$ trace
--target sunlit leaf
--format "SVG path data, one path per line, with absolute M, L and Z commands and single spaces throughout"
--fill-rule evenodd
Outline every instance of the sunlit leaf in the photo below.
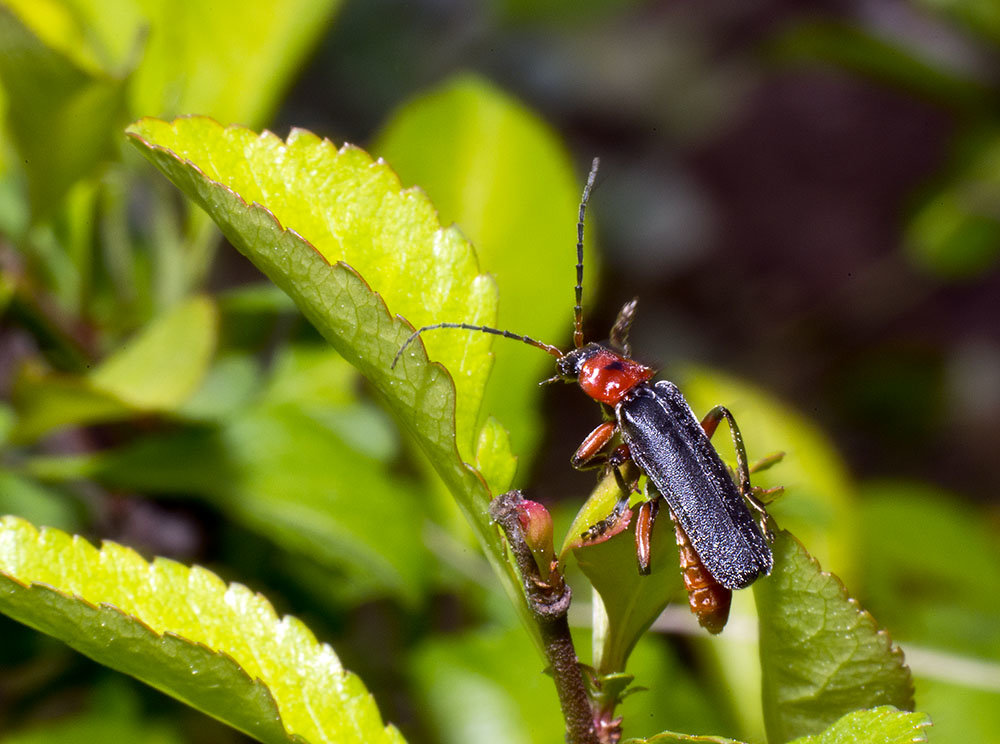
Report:
M 455 229 L 443 229 L 428 200 L 417 190 L 404 191 L 392 170 L 349 145 L 341 148 L 298 129 L 284 142 L 268 132 L 260 135 L 238 127 L 225 128 L 206 118 L 188 118 L 169 124 L 145 118 L 128 129 L 133 144 L 215 219 L 231 242 L 295 300 L 302 312 L 347 360 L 364 374 L 422 448 L 468 518 L 524 617 L 528 617 L 524 600 L 487 512 L 488 494 L 480 478 L 462 461 L 472 459 L 475 424 L 489 367 L 489 338 L 484 334 L 432 334 L 425 340 L 429 354 L 452 373 L 427 362 L 420 343 L 412 345 L 393 370 L 390 366 L 412 327 L 389 312 L 399 313 L 417 326 L 460 315 L 473 323 L 493 323 L 497 296 L 492 281 L 479 273 L 474 252 Z
M 849 597 L 842 583 L 834 576 L 823 571 L 794 537 L 782 530 L 773 539 L 774 568 L 770 576 L 754 584 L 760 627 L 760 647 L 765 721 L 770 741 L 784 741 L 799 736 L 816 734 L 852 710 L 889 704 L 905 710 L 913 708 L 913 682 L 900 649 L 893 645 L 887 633 L 878 629 L 874 619 Z
M 476 457 L 476 466 L 482 475 L 492 494 L 498 495 L 510 489 L 517 467 L 517 458 L 512 455 L 509 434 L 500 423 L 491 417 L 486 422 L 480 433 Z
M 495 276 L 501 295 L 497 326 L 553 344 L 564 344 L 571 333 L 577 216 L 581 189 L 568 156 L 554 132 L 526 108 L 478 77 L 462 76 L 410 102 L 392 117 L 374 146 L 375 152 L 387 159 L 405 180 L 420 184 L 434 202 L 445 224 L 454 221 L 476 247 L 482 269 Z M 499 346 L 483 409 L 498 418 L 510 432 L 513 450 L 530 459 L 536 450 L 542 425 L 538 382 L 552 374 L 553 359 L 544 353 L 508 341 Z M 588 250 L 586 286 L 588 297 L 597 286 L 593 251 Z M 464 316 L 439 318 L 446 321 L 466 321 Z
M 131 675 L 264 742 L 289 743 L 296 734 L 310 741 L 367 742 L 403 740 L 393 727 L 385 727 L 373 701 L 358 678 L 343 669 L 332 649 L 319 643 L 302 622 L 290 617 L 279 618 L 267 600 L 238 584 L 228 585 L 206 569 L 187 567 L 161 558 L 149 564 L 129 549 L 108 542 L 99 550 L 83 540 L 49 528 L 39 531 L 23 520 L 7 517 L 0 520 L 0 609 L 11 617 L 62 640 L 80 652 L 115 669 Z

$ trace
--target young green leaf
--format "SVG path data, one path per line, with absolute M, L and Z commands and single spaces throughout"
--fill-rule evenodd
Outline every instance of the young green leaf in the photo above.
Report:
M 266 743 L 287 744 L 299 737 L 311 742 L 402 742 L 402 737 L 392 726 L 385 726 L 371 697 L 358 678 L 342 668 L 335 654 L 294 617 L 279 618 L 267 600 L 238 584 L 227 585 L 208 570 L 159 559 L 150 564 L 129 549 L 108 542 L 99 550 L 82 539 L 53 529 L 38 529 L 20 519 L 5 516 L 0 522 L 0 611 L 19 621 L 62 640 L 80 652 L 112 668 L 131 675 Z
M 843 716 L 820 734 L 798 738 L 788 744 L 917 744 L 928 741 L 925 730 L 931 723 L 926 714 L 900 711 L 890 706 L 882 706 L 868 710 L 857 710 Z
M 626 530 L 605 541 L 573 549 L 578 564 L 602 599 L 607 619 L 605 627 L 595 628 L 594 665 L 601 674 L 625 671 L 628 656 L 637 641 L 659 615 L 670 600 L 681 596 L 682 586 L 672 522 L 665 510 L 660 510 L 661 517 L 655 521 L 651 540 L 652 550 L 651 573 L 645 576 L 639 574 L 635 543 L 635 518 Z M 603 500 L 607 505 L 600 516 L 605 516 L 621 492 L 613 476 L 604 480 L 588 503 Z M 580 522 L 579 516 L 571 535 L 599 520 L 593 518 Z
M 860 608 L 835 576 L 824 572 L 798 541 L 786 531 L 778 531 L 773 542 L 774 567 L 770 576 L 753 585 L 759 616 L 764 715 L 769 741 L 786 741 L 794 737 L 818 733 L 850 711 L 886 704 L 909 710 L 913 707 L 913 681 L 900 649 L 893 645 L 886 632 L 878 629 L 872 616 Z
M 239 127 L 224 127 L 209 119 L 194 117 L 168 123 L 146 118 L 128 128 L 132 143 L 216 220 L 232 243 L 296 300 L 299 307 L 340 352 L 371 380 L 417 431 L 420 440 L 446 450 L 453 446 L 452 426 L 456 428 L 460 451 L 469 459 L 472 451 L 473 427 L 488 372 L 489 338 L 482 334 L 428 334 L 426 348 L 453 374 L 457 396 L 449 394 L 446 378 L 421 363 L 418 343 L 409 349 L 394 370 L 389 366 L 408 335 L 407 325 L 389 317 L 385 306 L 417 326 L 460 315 L 472 323 L 490 323 L 495 319 L 496 293 L 492 280 L 480 274 L 474 251 L 455 229 L 443 229 L 429 201 L 417 190 L 404 191 L 394 172 L 351 145 L 337 151 L 331 143 L 302 130 L 293 131 L 286 143 L 267 131 L 260 135 Z
M 681 734 L 670 732 L 663 732 L 652 737 L 644 739 L 627 739 L 622 744 L 742 744 L 742 742 L 724 737 L 708 736 L 700 736 Z
M 456 229 L 443 229 L 432 207 L 421 191 L 404 189 L 389 167 L 350 145 L 340 149 L 306 131 L 294 130 L 286 142 L 267 132 L 259 135 L 239 127 L 224 127 L 206 118 L 186 118 L 170 123 L 144 118 L 127 130 L 133 144 L 191 198 L 207 210 L 233 244 L 291 297 L 326 339 L 371 382 L 422 448 L 464 511 L 525 618 L 528 614 L 517 581 L 506 561 L 501 540 L 487 513 L 489 494 L 479 476 L 464 462 L 473 459 L 474 428 L 490 366 L 488 335 L 433 333 L 409 347 L 395 368 L 390 367 L 413 327 L 458 317 L 480 325 L 495 321 L 496 293 L 492 279 L 480 274 L 473 250 Z M 446 367 L 427 363 L 423 342 L 432 357 Z

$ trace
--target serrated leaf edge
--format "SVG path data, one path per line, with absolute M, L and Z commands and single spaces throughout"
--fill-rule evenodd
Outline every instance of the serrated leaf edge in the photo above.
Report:
M 808 551 L 800 540 L 787 530 L 780 530 L 794 541 L 810 562 L 817 570 L 820 578 L 832 580 L 839 592 L 842 599 L 846 600 L 855 610 L 858 623 L 863 623 L 874 630 L 874 634 L 879 640 L 880 644 L 889 656 L 896 658 L 901 668 L 907 670 L 908 684 L 908 692 L 907 707 L 901 710 L 912 712 L 915 706 L 915 691 L 912 673 L 905 661 L 905 653 L 899 645 L 894 643 L 889 632 L 880 626 L 872 614 L 862 606 L 858 600 L 851 595 L 849 590 L 839 576 L 832 572 L 823 570 L 818 560 Z
M 331 657 L 337 661 L 336 669 L 331 671 L 344 681 L 356 676 L 340 664 L 339 657 L 330 645 L 319 641 L 308 627 L 293 615 L 279 616 L 273 605 L 264 595 L 236 582 L 225 582 L 212 571 L 196 565 L 190 567 L 173 560 L 160 557 L 148 562 L 136 551 L 113 541 L 103 540 L 99 548 L 79 535 L 72 535 L 51 527 L 38 527 L 16 516 L 8 515 L 0 518 L 0 530 L 13 525 L 31 530 L 36 544 L 41 544 L 48 535 L 68 537 L 73 550 L 82 544 L 96 551 L 102 557 L 107 555 L 106 549 L 118 550 L 139 560 L 147 572 L 154 572 L 159 565 L 180 567 L 189 583 L 192 573 L 202 572 L 217 580 L 224 586 L 223 595 L 240 594 L 253 602 L 253 618 L 258 621 L 262 615 L 277 630 L 281 628 L 297 628 L 299 637 L 313 649 L 313 658 Z M 289 731 L 282 717 L 279 705 L 266 681 L 257 676 L 252 676 L 228 651 L 213 648 L 205 643 L 170 630 L 158 631 L 140 617 L 124 610 L 109 602 L 93 602 L 80 594 L 64 591 L 47 582 L 23 580 L 6 570 L 0 570 L 1 576 L 29 591 L 38 590 L 50 592 L 64 598 L 78 602 L 95 611 L 110 611 L 134 623 L 155 639 L 173 639 L 202 650 L 232 665 L 240 676 L 246 680 L 269 701 L 276 721 L 282 728 L 290 740 L 308 744 L 308 740 L 300 734 Z M 377 710 L 373 695 L 367 689 L 364 695 Z M 396 728 L 383 720 L 384 729 L 390 734 Z M 195 706 L 194 701 L 184 701 Z
M 228 192 L 249 210 L 256 210 L 270 218 L 281 232 L 289 234 L 313 251 L 328 266 L 345 270 L 358 279 L 369 292 L 376 297 L 385 317 L 394 323 L 400 324 L 412 334 L 417 328 L 404 316 L 391 312 L 385 300 L 353 266 L 341 260 L 331 263 L 321 251 L 294 228 L 286 227 L 270 209 L 256 201 L 248 202 L 234 189 L 226 184 L 211 178 L 195 163 L 165 146 L 150 143 L 145 137 L 131 130 L 131 126 L 126 131 L 126 136 L 142 143 L 144 147 L 161 152 L 188 167 L 209 183 Z M 454 379 L 447 368 L 441 363 L 430 359 L 423 339 L 419 336 L 411 346 L 420 348 L 420 354 L 407 360 L 406 369 L 413 363 L 418 367 L 434 367 L 444 375 L 450 389 L 449 410 L 447 414 L 452 434 L 450 438 L 455 459 L 477 478 L 488 495 L 489 489 L 484 478 L 476 468 L 462 459 L 457 446 L 456 391 Z M 378 165 L 384 167 L 394 178 L 400 194 L 413 194 L 426 203 L 436 215 L 439 231 L 458 230 L 456 225 L 445 226 L 441 224 L 439 213 L 424 191 L 416 185 L 404 188 L 400 176 L 383 158 L 372 158 L 372 166 Z M 212 117 L 201 115 L 184 115 L 167 122 L 156 117 L 141 117 L 135 124 L 147 121 L 167 124 L 172 127 L 178 120 L 208 120 L 223 130 L 252 130 L 237 124 L 223 125 Z M 266 128 L 256 135 L 274 137 L 287 146 L 292 137 L 300 135 L 317 136 L 305 128 L 293 127 L 285 140 Z M 338 154 L 350 150 L 357 150 L 371 157 L 364 149 L 346 142 L 339 148 L 329 138 L 321 137 L 321 143 L 330 147 Z M 479 271 L 478 259 L 473 248 L 477 269 Z
M 474 466 L 462 459 L 458 446 L 456 411 L 457 394 L 454 379 L 442 363 L 430 360 L 422 339 L 418 339 L 419 352 L 405 357 L 400 364 L 406 373 L 406 382 L 418 390 L 430 386 L 414 379 L 432 379 L 437 374 L 442 374 L 447 382 L 449 401 L 448 423 L 449 429 L 447 453 L 459 467 L 457 473 L 448 465 L 442 465 L 434 455 L 429 457 L 435 469 L 452 490 L 460 490 L 467 495 L 468 504 L 457 498 L 461 510 L 472 507 L 480 512 L 478 518 L 468 515 L 489 559 L 535 641 L 540 645 L 536 626 L 527 620 L 530 615 L 515 573 L 507 559 L 504 546 L 497 529 L 493 527 L 487 511 L 491 493 L 484 477 Z M 385 300 L 358 271 L 344 261 L 330 262 L 320 250 L 293 228 L 285 227 L 273 212 L 256 201 L 249 203 L 233 188 L 207 176 L 198 165 L 165 146 L 152 143 L 133 128 L 148 121 L 173 127 L 179 120 L 191 119 L 208 120 L 221 129 L 248 129 L 239 125 L 224 126 L 210 117 L 191 115 L 176 118 L 169 122 L 153 117 L 143 117 L 126 129 L 126 136 L 152 152 L 157 152 L 189 168 L 208 184 L 225 190 L 250 211 L 265 215 L 283 232 L 306 245 L 328 266 L 346 271 L 374 296 L 381 313 L 390 323 L 407 331 L 407 336 L 416 329 L 404 316 L 391 313 Z M 371 166 L 381 165 L 391 173 L 401 192 L 411 192 L 428 203 L 438 219 L 439 231 L 458 229 L 453 226 L 447 228 L 440 226 L 439 214 L 423 190 L 416 186 L 404 190 L 399 176 L 382 158 L 373 158 L 362 148 L 346 143 L 342 149 L 358 149 L 371 160 Z M 397 417 L 430 456 L 430 451 L 426 445 L 434 443 L 421 434 L 408 417 Z M 341 151 L 328 138 L 318 138 L 336 152 Z M 279 136 L 268 130 L 264 130 L 256 136 L 272 136 L 285 143 Z M 473 432 L 473 456 L 479 433 Z M 311 136 L 317 136 L 307 130 L 297 129 Z M 487 358 L 492 359 L 492 351 L 487 351 Z M 471 488 L 468 478 L 477 484 Z M 481 272 L 478 277 L 489 277 Z

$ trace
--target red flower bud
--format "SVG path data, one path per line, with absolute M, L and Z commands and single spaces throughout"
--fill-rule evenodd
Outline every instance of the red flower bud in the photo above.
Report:
M 555 559 L 553 536 L 553 522 L 550 514 L 542 504 L 528 500 L 523 500 L 517 504 L 517 515 L 526 543 L 530 548 L 543 578 L 547 578 Z

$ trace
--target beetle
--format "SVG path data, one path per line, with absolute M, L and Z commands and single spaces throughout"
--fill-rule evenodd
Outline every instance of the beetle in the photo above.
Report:
M 651 562 L 649 539 L 661 496 L 673 516 L 691 608 L 703 619 L 695 604 L 710 606 L 702 624 L 720 630 L 728 613 L 727 591 L 744 588 L 771 571 L 773 560 L 764 506 L 758 497 L 766 492 L 751 486 L 746 451 L 737 423 L 727 408 L 717 405 L 700 422 L 675 384 L 665 380 L 652 382 L 656 370 L 632 359 L 628 337 L 638 300 L 627 302 L 618 314 L 607 343 L 584 343 L 582 324 L 583 245 L 586 206 L 595 181 L 599 161 L 595 158 L 581 199 L 578 221 L 573 347 L 569 352 L 523 335 L 485 326 L 448 322 L 437 323 L 416 329 L 396 353 L 393 368 L 409 345 L 425 331 L 446 328 L 489 333 L 520 341 L 556 356 L 556 375 L 540 384 L 560 381 L 578 384 L 587 395 L 601 405 L 605 420 L 586 437 L 570 460 L 575 469 L 603 468 L 614 471 L 623 495 L 610 516 L 583 535 L 594 538 L 625 514 L 638 477 L 627 483 L 622 474 L 624 466 L 633 464 L 646 476 L 649 499 L 639 506 L 636 531 L 637 559 L 640 573 L 649 574 Z M 710 441 L 723 419 L 727 422 L 736 452 L 737 466 L 733 476 Z M 720 623 L 709 616 L 725 603 L 726 607 Z M 712 600 L 696 603 L 695 594 Z

